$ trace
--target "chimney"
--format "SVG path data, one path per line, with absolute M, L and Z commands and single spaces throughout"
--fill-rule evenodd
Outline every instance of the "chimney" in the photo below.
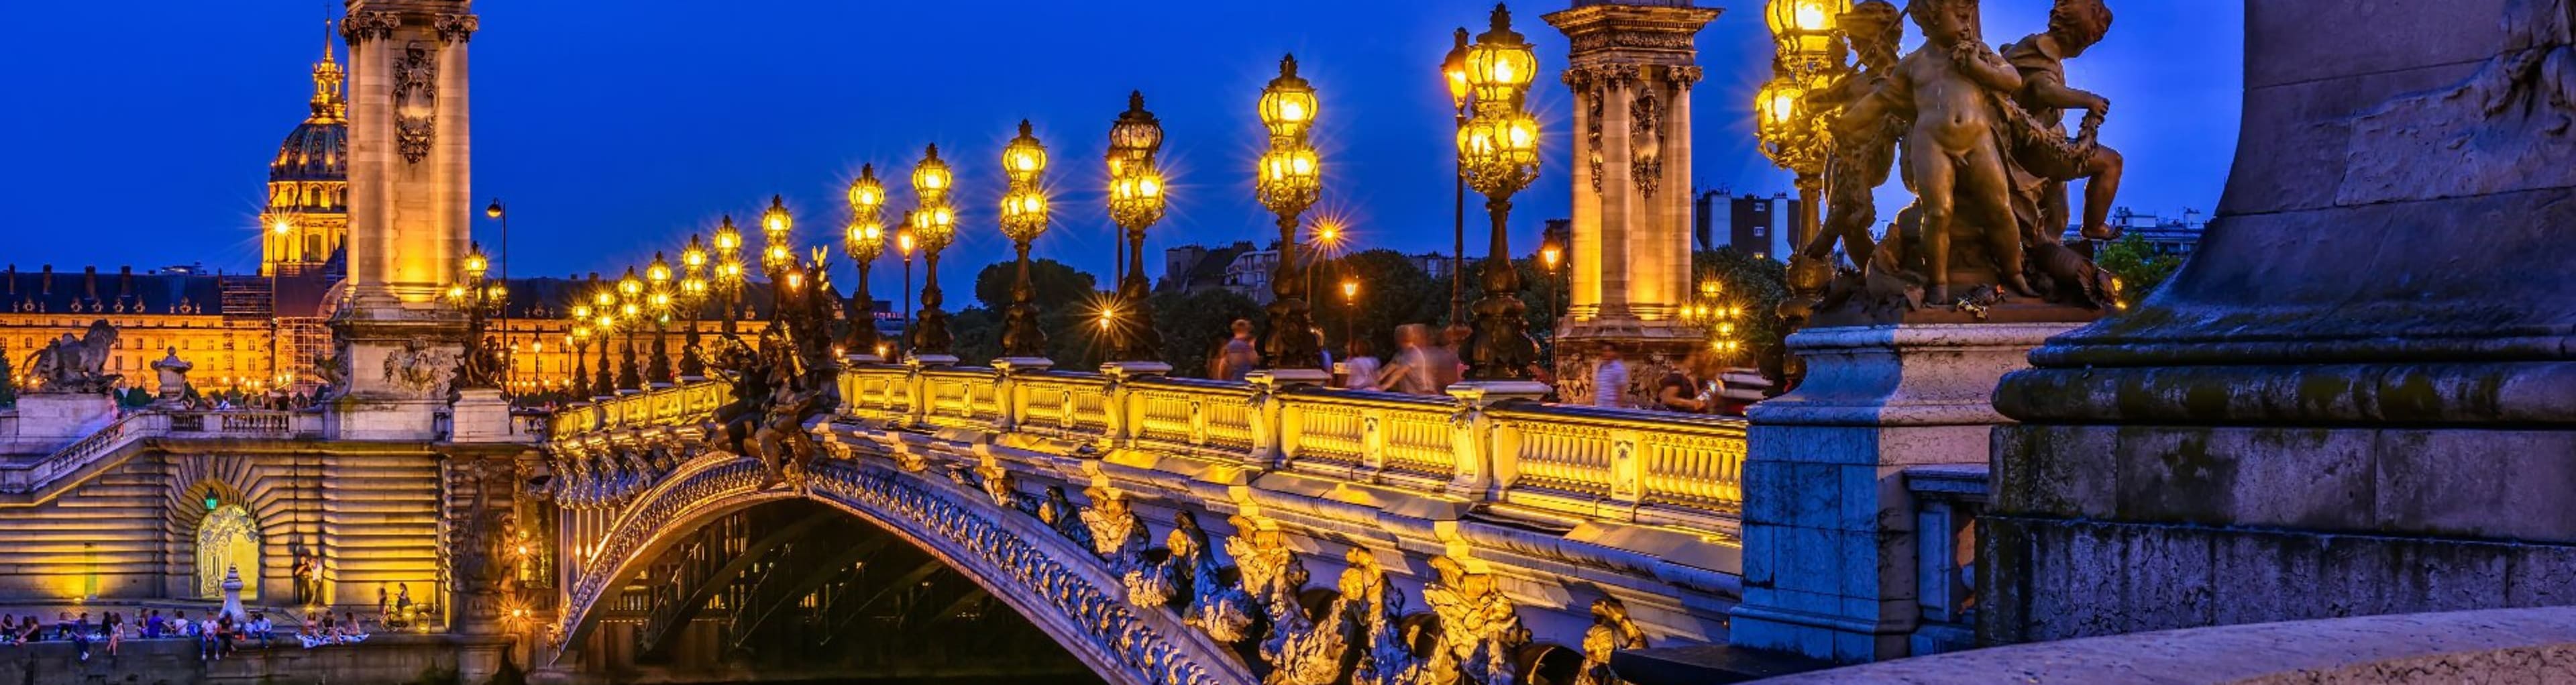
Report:
M 84 284 L 85 296 L 89 301 L 94 302 L 98 300 L 98 291 L 96 279 L 97 272 L 95 266 L 84 266 Z
M 130 266 L 120 266 L 119 299 L 125 299 L 132 298 L 134 294 L 133 281 L 133 273 Z
M 40 295 L 49 296 L 52 294 L 53 277 L 53 267 L 49 264 L 43 264 L 40 285 Z

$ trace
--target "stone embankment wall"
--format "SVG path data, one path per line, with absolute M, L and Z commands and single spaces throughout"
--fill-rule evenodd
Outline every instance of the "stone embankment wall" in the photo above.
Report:
M 0 647 L 0 681 L 30 685 L 175 685 L 329 683 L 336 685 L 394 685 L 429 682 L 452 683 L 457 664 L 457 647 L 445 636 L 380 634 L 361 644 L 304 650 L 288 636 L 267 649 L 245 646 L 220 661 L 199 661 L 194 641 L 173 639 L 127 641 L 114 658 L 107 655 L 105 643 L 93 643 L 90 659 L 80 660 L 70 642 L 47 642 Z

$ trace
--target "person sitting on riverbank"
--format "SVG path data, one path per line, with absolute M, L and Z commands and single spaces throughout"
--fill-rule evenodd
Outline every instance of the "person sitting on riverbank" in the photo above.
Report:
M 165 629 L 166 621 L 157 609 L 146 611 L 141 620 L 141 633 L 144 639 L 157 639 L 161 637 Z

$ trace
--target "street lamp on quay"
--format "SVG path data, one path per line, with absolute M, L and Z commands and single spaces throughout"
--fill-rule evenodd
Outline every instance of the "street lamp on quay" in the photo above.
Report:
M 1346 346 L 1355 338 L 1356 300 L 1360 285 L 1356 279 L 1346 278 L 1339 284 L 1344 299 L 1345 309 L 1344 316 L 1346 325 L 1345 338 Z
M 613 286 L 602 282 L 595 271 L 588 280 L 596 333 L 599 338 L 599 354 L 590 388 L 593 397 L 609 397 L 616 395 L 611 354 L 617 320 L 616 314 L 617 298 Z
M 940 251 L 954 238 L 955 214 L 948 201 L 948 196 L 953 187 L 953 175 L 933 144 L 926 147 L 923 159 L 916 165 L 911 180 L 919 205 L 914 214 L 911 228 L 924 254 L 925 266 L 925 281 L 921 292 L 919 320 L 911 332 L 912 354 L 917 357 L 948 357 L 953 339 L 947 327 L 948 314 L 940 309 L 943 300 L 937 277 Z
M 498 264 L 498 280 L 503 283 L 507 282 L 507 266 L 509 247 L 508 213 L 504 204 L 496 197 L 488 202 L 484 212 L 487 218 L 498 221 L 500 229 L 500 260 Z M 505 300 L 499 303 L 498 319 L 501 330 L 499 343 L 503 349 L 516 350 L 511 345 L 508 323 L 508 304 Z M 502 371 L 502 379 L 507 379 L 515 374 L 515 359 L 511 359 L 511 364 Z M 537 358 L 541 364 L 541 354 Z
M 457 385 L 461 388 L 505 387 L 503 365 L 508 356 L 497 343 L 486 339 L 487 322 L 491 313 L 506 297 L 506 287 L 486 279 L 490 264 L 478 244 L 469 243 L 469 250 L 462 261 L 460 279 L 448 287 L 447 296 L 466 316 L 466 331 L 464 349 L 465 363 Z
M 1549 328 L 1546 332 L 1548 352 L 1552 352 L 1555 339 L 1558 316 L 1557 306 L 1558 292 L 1558 268 L 1563 259 L 1563 247 L 1553 235 L 1543 236 L 1540 254 L 1544 268 L 1543 275 L 1547 282 L 1546 294 L 1547 298 L 1542 311 L 1543 319 L 1549 322 Z
M 911 354 L 911 337 L 914 326 L 914 314 L 912 294 L 912 265 L 914 256 L 918 248 L 918 240 L 912 227 L 916 216 L 915 212 L 907 211 L 896 237 L 896 244 L 903 263 L 903 291 L 904 315 L 899 341 L 905 348 L 901 351 L 906 355 Z
M 1111 179 L 1108 207 L 1113 222 L 1126 231 L 1127 261 L 1114 303 L 1103 312 L 1102 327 L 1112 338 L 1112 362 L 1154 362 L 1161 346 L 1150 303 L 1150 283 L 1145 276 L 1142 252 L 1147 231 L 1165 212 L 1164 182 L 1156 160 L 1164 134 L 1157 118 L 1145 108 L 1141 91 L 1131 91 L 1128 109 L 1117 117 L 1110 131 L 1110 144 L 1106 159 Z
M 1297 278 L 1297 230 L 1300 215 L 1314 204 L 1320 193 L 1320 163 L 1309 136 L 1317 111 L 1317 97 L 1310 83 L 1297 75 L 1295 58 L 1291 55 L 1282 58 L 1279 75 L 1268 83 L 1259 102 L 1259 115 L 1269 134 L 1269 147 L 1260 159 L 1256 188 L 1259 201 L 1278 216 L 1279 258 L 1272 277 L 1275 300 L 1268 306 L 1269 335 L 1263 347 L 1272 369 L 1321 369 L 1321 355 L 1301 280 Z
M 1525 109 L 1525 98 L 1537 68 L 1534 50 L 1510 25 L 1509 11 L 1499 3 L 1490 15 L 1490 28 L 1471 45 L 1466 58 L 1468 80 L 1475 96 L 1475 114 L 1457 136 L 1468 184 L 1486 196 L 1491 223 L 1490 243 L 1481 278 L 1485 293 L 1474 305 L 1475 330 L 1470 340 L 1469 378 L 1485 380 L 1526 380 L 1538 348 L 1526 331 L 1525 305 L 1516 297 L 1521 282 L 1508 249 L 1507 221 L 1513 194 L 1527 186 L 1536 176 L 1538 123 Z
M 854 287 L 849 311 L 850 329 L 841 346 L 846 355 L 864 361 L 884 361 L 876 328 L 875 304 L 868 288 L 873 262 L 882 255 L 886 241 L 882 218 L 886 198 L 883 183 L 875 177 L 872 164 L 863 166 L 859 177 L 851 182 L 846 195 L 853 217 L 845 232 L 843 249 L 854 263 L 858 277 Z
M 1016 135 L 1005 147 L 1002 158 L 1008 187 L 1001 201 L 1000 225 L 1003 233 L 1013 241 L 1016 258 L 1016 275 L 1011 295 L 1012 301 L 1005 314 L 1003 349 L 1005 357 L 1024 359 L 1044 358 L 1046 353 L 1046 335 L 1039 325 L 1028 255 L 1032 241 L 1045 231 L 1048 220 L 1047 200 L 1037 182 L 1046 165 L 1047 157 L 1045 147 L 1034 135 L 1031 123 L 1023 119 Z

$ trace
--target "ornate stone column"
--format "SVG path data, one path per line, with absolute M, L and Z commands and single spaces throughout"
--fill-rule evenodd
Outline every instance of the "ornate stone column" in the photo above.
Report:
M 1570 302 L 1555 354 L 1561 393 L 1568 402 L 1590 403 L 1596 390 L 1590 386 L 1596 351 L 1603 342 L 1622 345 L 1635 379 L 1651 379 L 1700 339 L 1699 330 L 1674 320 L 1678 305 L 1688 295 L 1691 255 L 1689 82 L 1697 79 L 1694 36 L 1722 10 L 1663 0 L 1637 3 L 1587 2 L 1543 17 L 1570 38 L 1571 50 L 1564 79 L 1576 96 Z
M 2565 65 L 2576 64 L 2576 4 L 2565 0 L 2457 0 L 2432 4 L 2359 0 L 2270 0 L 2248 6 L 2245 109 L 2234 170 L 2199 252 L 2137 310 L 2053 339 L 1996 390 L 1996 406 L 2023 424 L 1995 431 L 1993 498 L 1979 568 L 1981 639 L 2002 642 L 2334 616 L 2576 603 L 2576 499 L 2568 496 L 2576 451 L 2576 195 L 2576 140 L 2565 131 L 2576 105 Z

